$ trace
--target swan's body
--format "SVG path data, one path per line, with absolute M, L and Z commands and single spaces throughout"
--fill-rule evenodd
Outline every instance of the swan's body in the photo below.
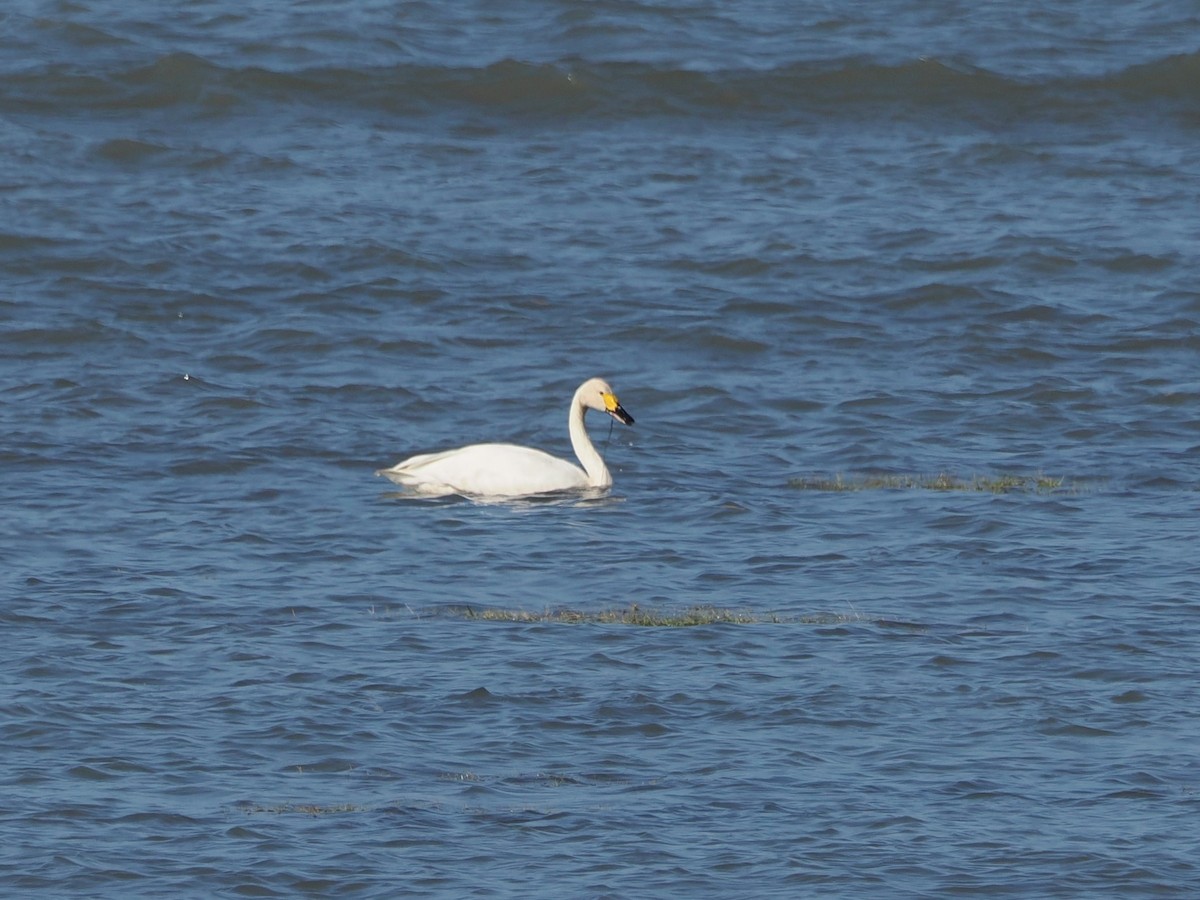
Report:
M 593 409 L 604 412 L 626 425 L 632 425 L 634 420 L 621 406 L 610 386 L 603 379 L 593 378 L 581 385 L 572 399 L 568 420 L 571 444 L 583 468 L 536 449 L 503 443 L 476 444 L 442 452 L 414 456 L 375 473 L 426 496 L 457 494 L 474 497 L 515 497 L 559 491 L 608 488 L 612 482 L 611 474 L 589 437 L 584 425 L 586 410 Z

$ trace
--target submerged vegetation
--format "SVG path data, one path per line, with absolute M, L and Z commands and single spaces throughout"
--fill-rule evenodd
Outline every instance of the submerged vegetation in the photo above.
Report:
M 789 481 L 789 487 L 802 490 L 845 492 L 872 490 L 921 490 L 1002 494 L 1013 492 L 1024 492 L 1046 494 L 1071 489 L 1064 487 L 1064 478 L 1041 475 L 1024 476 L 1018 475 L 974 476 L 966 479 L 943 473 L 932 476 L 894 475 L 874 475 L 845 480 L 840 473 L 832 478 L 796 478 Z
M 347 803 L 325 804 L 303 803 L 261 804 L 248 802 L 239 804 L 239 809 L 248 814 L 273 814 L 277 815 L 296 814 L 311 816 L 322 816 L 336 814 L 367 811 L 366 807 L 356 804 Z
M 721 624 L 799 624 L 828 625 L 864 621 L 857 613 L 843 615 L 825 614 L 787 617 L 772 613 L 760 613 L 709 606 L 697 606 L 674 610 L 655 610 L 632 604 L 627 607 L 610 608 L 596 611 L 585 611 L 563 608 L 538 611 L 467 607 L 455 607 L 446 611 L 470 620 L 530 623 L 590 624 L 615 624 L 651 627 L 688 627 Z

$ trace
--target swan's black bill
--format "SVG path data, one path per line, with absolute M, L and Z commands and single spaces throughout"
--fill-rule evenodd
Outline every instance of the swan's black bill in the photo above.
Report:
M 630 415 L 618 404 L 611 410 L 609 410 L 609 414 L 615 419 L 623 424 L 628 426 L 634 424 L 634 418 Z

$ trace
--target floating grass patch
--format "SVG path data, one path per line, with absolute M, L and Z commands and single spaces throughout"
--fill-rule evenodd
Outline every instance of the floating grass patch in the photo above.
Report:
M 359 805 L 347 803 L 326 805 L 320 804 L 295 803 L 271 805 L 245 803 L 240 805 L 241 810 L 248 814 L 273 814 L 277 815 L 294 814 L 313 816 L 322 816 L 355 812 L 364 812 L 367 808 Z
M 759 613 L 708 606 L 697 606 L 674 610 L 653 609 L 633 604 L 627 607 L 612 608 L 595 611 L 585 611 L 563 608 L 538 611 L 466 607 L 455 607 L 446 611 L 470 620 L 501 622 L 571 624 L 613 624 L 649 627 L 690 627 L 719 624 L 749 625 L 756 624 L 796 624 L 829 625 L 868 621 L 858 614 L 821 614 L 789 617 L 771 613 Z
M 622 624 L 655 627 L 684 627 L 717 624 L 750 624 L 764 620 L 758 617 L 732 610 L 708 606 L 701 606 L 671 611 L 655 610 L 632 604 L 630 606 L 588 612 L 564 608 L 539 611 L 504 609 L 476 609 L 468 606 L 459 610 L 465 618 L 493 621 L 582 624 Z
M 801 490 L 836 492 L 850 492 L 874 490 L 920 490 L 1001 494 L 1016 492 L 1047 494 L 1064 490 L 1064 478 L 1041 475 L 1024 476 L 1020 475 L 974 476 L 965 479 L 946 473 L 931 476 L 897 475 L 865 476 L 846 479 L 840 473 L 831 478 L 795 478 L 788 482 L 789 487 Z

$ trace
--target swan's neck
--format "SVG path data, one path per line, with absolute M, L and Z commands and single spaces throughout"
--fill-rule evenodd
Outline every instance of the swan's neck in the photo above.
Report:
M 586 409 L 577 395 L 573 400 L 569 416 L 569 433 L 573 449 L 588 477 L 590 487 L 605 488 L 611 486 L 612 478 L 602 458 L 596 450 L 585 428 L 584 419 Z

